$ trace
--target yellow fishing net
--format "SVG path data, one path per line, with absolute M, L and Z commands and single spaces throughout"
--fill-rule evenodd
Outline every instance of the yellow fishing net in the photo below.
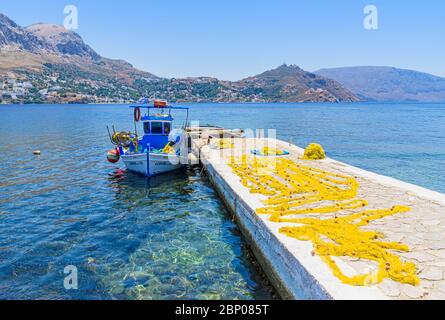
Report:
M 277 149 L 269 147 L 265 146 L 267 147 L 263 147 L 259 152 L 260 155 L 269 156 L 278 156 L 285 155 L 285 152 L 282 150 Z
M 216 142 L 212 143 L 212 145 L 214 148 L 223 149 L 230 149 L 234 148 L 235 145 L 232 139 L 225 138 L 223 139 L 218 139 Z
M 408 212 L 410 208 L 403 206 L 395 206 L 389 209 L 377 210 L 363 210 L 369 204 L 365 199 L 357 199 L 359 184 L 354 178 L 344 175 L 333 173 L 307 166 L 298 164 L 287 158 L 259 158 L 245 155 L 241 157 L 232 157 L 229 162 L 232 169 L 241 179 L 242 184 L 252 192 L 267 196 L 264 207 L 257 210 L 257 214 L 269 214 L 271 221 L 279 223 L 295 223 L 295 226 L 288 226 L 281 228 L 280 232 L 302 241 L 311 241 L 314 246 L 314 254 L 319 255 L 332 271 L 343 283 L 360 286 L 379 283 L 386 278 L 402 283 L 418 285 L 420 281 L 416 274 L 416 266 L 412 263 L 403 261 L 394 251 L 409 251 L 408 245 L 383 241 L 384 235 L 377 232 L 361 229 L 373 221 L 397 214 Z M 375 262 L 378 266 L 377 270 L 369 273 L 352 276 L 345 275 L 332 257 L 347 257 Z
M 308 146 L 307 147 L 304 152 L 303 160 L 321 160 L 326 158 L 325 152 L 323 148 L 320 144 L 313 143 Z

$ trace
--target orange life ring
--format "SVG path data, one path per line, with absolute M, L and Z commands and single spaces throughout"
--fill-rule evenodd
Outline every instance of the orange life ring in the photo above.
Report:
M 138 107 L 134 109 L 134 120 L 135 122 L 139 122 L 141 119 L 141 111 L 139 107 Z

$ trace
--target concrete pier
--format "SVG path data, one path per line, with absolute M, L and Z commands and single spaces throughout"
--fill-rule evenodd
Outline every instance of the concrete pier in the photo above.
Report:
M 200 160 L 217 192 L 233 214 L 242 232 L 249 242 L 256 257 L 271 282 L 283 299 L 445 299 L 445 195 L 394 179 L 376 174 L 330 159 L 315 161 L 306 161 L 300 160 L 305 150 L 283 141 L 267 139 L 247 139 L 234 135 L 233 146 L 230 151 L 212 147 L 213 139 L 209 138 L 209 132 L 191 132 L 192 151 Z M 416 264 L 420 285 L 415 286 L 386 279 L 382 283 L 365 286 L 352 286 L 341 282 L 323 260 L 313 253 L 313 244 L 309 241 L 299 241 L 278 231 L 286 224 L 271 222 L 267 215 L 258 215 L 255 210 L 264 206 L 264 196 L 251 193 L 240 181 L 240 177 L 234 173 L 228 163 L 230 156 L 240 156 L 248 150 L 258 149 L 265 145 L 273 145 L 290 153 L 287 157 L 297 163 L 331 172 L 353 177 L 360 183 L 359 196 L 369 201 L 369 209 L 390 208 L 395 205 L 409 206 L 411 211 L 373 221 L 364 228 L 385 234 L 385 241 L 400 242 L 409 245 L 410 251 L 397 253 L 402 259 Z M 348 275 L 366 272 L 376 267 L 372 262 L 346 257 L 335 258 L 337 265 Z

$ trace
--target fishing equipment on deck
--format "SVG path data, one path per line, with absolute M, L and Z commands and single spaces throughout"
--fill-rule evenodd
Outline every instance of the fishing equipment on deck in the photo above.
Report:
M 184 130 L 180 129 L 174 129 L 169 133 L 168 138 L 168 142 L 165 146 L 165 147 L 158 151 L 162 152 L 160 153 L 171 154 L 175 154 L 177 150 L 181 147 L 182 144 L 185 140 L 185 134 Z
M 130 132 L 121 131 L 123 132 L 116 131 L 118 132 L 114 132 L 111 138 L 112 143 L 116 145 L 122 145 L 123 147 L 128 148 L 129 147 L 131 143 L 136 144 L 138 140 L 137 135 Z
M 111 163 L 117 163 L 119 161 L 120 157 L 120 153 L 118 149 L 116 147 L 115 149 L 109 150 L 107 154 L 107 160 Z
M 171 142 L 171 146 L 177 145 L 178 146 L 182 144 L 185 139 L 185 134 L 184 130 L 180 129 L 174 129 L 169 133 L 168 137 L 168 141 Z
M 173 154 L 175 153 L 175 149 L 173 147 L 172 143 L 170 142 L 162 149 L 162 153 L 169 154 Z

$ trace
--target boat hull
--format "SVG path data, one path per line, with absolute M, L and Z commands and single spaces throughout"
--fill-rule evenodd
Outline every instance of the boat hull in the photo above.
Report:
M 124 163 L 128 170 L 147 176 L 152 176 L 176 170 L 183 166 L 180 161 L 180 157 L 176 155 L 166 154 L 158 154 L 150 153 L 148 167 L 147 164 L 147 154 L 140 154 L 124 155 L 121 157 Z

